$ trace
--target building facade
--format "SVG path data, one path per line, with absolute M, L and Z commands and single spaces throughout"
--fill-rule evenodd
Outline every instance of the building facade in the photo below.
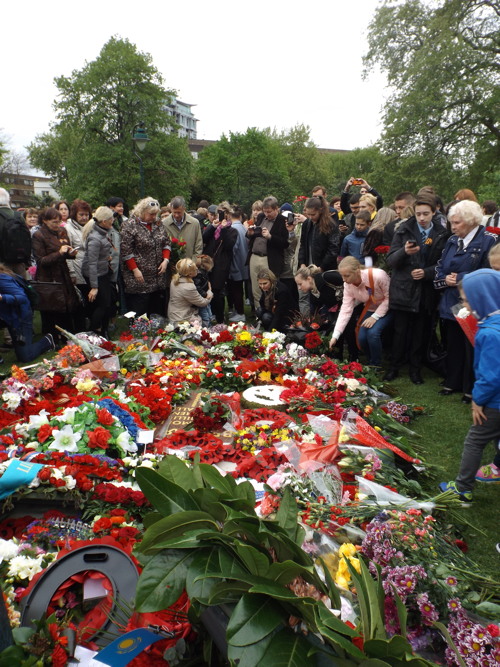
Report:
M 179 126 L 177 131 L 179 137 L 184 137 L 192 140 L 197 138 L 197 124 L 198 120 L 194 115 L 191 110 L 191 108 L 196 105 L 185 103 L 177 99 L 174 99 L 171 104 L 166 107 L 168 112 Z

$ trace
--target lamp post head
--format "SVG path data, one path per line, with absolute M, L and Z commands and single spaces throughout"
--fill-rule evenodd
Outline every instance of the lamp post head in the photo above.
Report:
M 135 126 L 133 136 L 133 141 L 138 151 L 143 152 L 148 141 L 150 140 L 144 127 L 144 123 L 142 122 Z

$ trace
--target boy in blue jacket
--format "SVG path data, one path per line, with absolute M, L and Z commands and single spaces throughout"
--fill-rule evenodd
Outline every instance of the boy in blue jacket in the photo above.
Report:
M 342 257 L 352 256 L 359 260 L 364 265 L 364 258 L 362 254 L 364 244 L 369 228 L 371 221 L 371 215 L 366 211 L 361 211 L 355 215 L 355 223 L 354 230 L 348 235 L 344 239 L 342 243 L 340 255 Z
M 470 504 L 472 500 L 472 491 L 484 449 L 491 440 L 497 441 L 500 436 L 500 365 L 498 361 L 500 346 L 500 273 L 492 269 L 480 269 L 464 276 L 459 288 L 462 301 L 478 320 L 478 329 L 475 340 L 474 357 L 474 370 L 476 379 L 473 387 L 471 408 L 473 423 L 465 439 L 460 469 L 455 482 L 443 482 L 439 485 L 440 491 L 453 490 L 464 504 Z

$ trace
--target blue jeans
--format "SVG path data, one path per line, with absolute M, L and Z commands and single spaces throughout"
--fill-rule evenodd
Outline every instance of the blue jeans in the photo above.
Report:
M 21 362 L 30 362 L 51 348 L 51 344 L 48 338 L 44 336 L 36 342 L 33 342 L 33 335 L 32 326 L 33 326 L 32 317 L 28 320 L 21 320 L 21 331 L 15 331 L 9 327 L 8 327 L 14 342 L 14 349 L 17 360 Z M 16 343 L 16 333 L 18 336 L 20 332 L 24 339 L 24 345 Z
M 198 307 L 198 311 L 200 318 L 201 316 L 203 326 L 207 327 L 211 325 L 212 316 L 212 312 L 210 304 L 207 305 L 202 307 Z
M 369 365 L 380 366 L 382 357 L 382 348 L 381 335 L 383 331 L 392 321 L 392 313 L 389 311 L 386 315 L 378 320 L 371 328 L 366 328 L 360 325 L 358 337 L 359 343 L 363 351 L 367 354 Z M 373 313 L 368 311 L 362 321 L 370 317 Z

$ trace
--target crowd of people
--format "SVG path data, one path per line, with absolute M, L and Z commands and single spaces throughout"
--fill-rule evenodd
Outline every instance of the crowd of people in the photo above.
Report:
M 496 363 L 500 309 L 500 213 L 494 200 L 480 204 L 471 189 L 461 189 L 446 207 L 432 187 L 423 187 L 418 193 L 402 192 L 386 207 L 380 194 L 362 178 L 349 178 L 341 195 L 328 199 L 325 188 L 317 185 L 309 198 L 301 197 L 302 213 L 270 196 L 255 202 L 248 217 L 238 204 L 201 202 L 196 210 L 186 211 L 186 201 L 180 195 L 164 206 L 151 196 L 138 201 L 129 215 L 124 200 L 114 196 L 94 210 L 85 200 L 62 201 L 41 211 L 29 208 L 20 213 L 11 209 L 8 191 L 0 188 L 0 326 L 4 326 L 4 344 L 11 345 L 20 361 L 27 362 L 63 343 L 60 327 L 74 333 L 89 330 L 108 338 L 117 314 L 132 311 L 136 316 L 160 314 L 174 324 L 197 320 L 202 326 L 244 321 L 251 316 L 263 329 L 280 331 L 307 345 L 307 334 L 319 330 L 328 334 L 334 357 L 362 360 L 379 370 L 385 365 L 385 381 L 393 381 L 407 364 L 411 382 L 422 385 L 421 365 L 430 364 L 443 375 L 440 395 L 462 394 L 462 402 L 472 404 L 473 424 L 466 439 L 457 481 L 441 483 L 441 490 L 452 490 L 465 502 L 470 502 L 474 481 L 500 481 L 500 453 L 492 463 L 477 470 L 486 443 L 500 436 L 500 380 Z M 476 353 L 456 314 L 464 305 L 479 319 Z M 34 341 L 33 308 L 41 310 L 42 337 Z
M 84 200 L 62 201 L 40 212 L 29 207 L 21 214 L 10 209 L 8 192 L 0 189 L 0 239 L 11 239 L 0 245 L 0 318 L 6 327 L 5 340 L 13 345 L 19 359 L 26 361 L 63 342 L 58 327 L 74 332 L 90 330 L 108 338 L 117 313 L 162 314 L 172 323 L 196 319 L 205 326 L 254 318 L 266 329 L 276 329 L 296 337 L 315 328 L 328 332 L 335 356 L 357 360 L 362 353 L 366 362 L 376 367 L 386 366 L 385 380 L 394 380 L 407 363 L 411 382 L 422 384 L 421 368 L 437 345 L 446 359 L 442 395 L 461 392 L 465 403 L 470 401 L 473 381 L 472 347 L 454 316 L 460 300 L 458 286 L 465 275 L 497 263 L 499 236 L 487 229 L 500 227 L 499 213 L 494 201 L 478 203 L 473 191 L 461 189 L 447 207 L 431 187 L 423 187 L 416 195 L 403 191 L 386 207 L 380 194 L 362 178 L 349 178 L 341 195 L 328 199 L 324 186 L 315 187 L 300 212 L 271 196 L 255 202 L 248 217 L 238 204 L 201 202 L 196 210 L 188 211 L 184 199 L 178 196 L 165 206 L 152 197 L 141 199 L 128 214 L 125 200 L 114 196 L 96 209 Z M 43 338 L 33 343 L 32 311 L 36 300 L 41 316 Z

